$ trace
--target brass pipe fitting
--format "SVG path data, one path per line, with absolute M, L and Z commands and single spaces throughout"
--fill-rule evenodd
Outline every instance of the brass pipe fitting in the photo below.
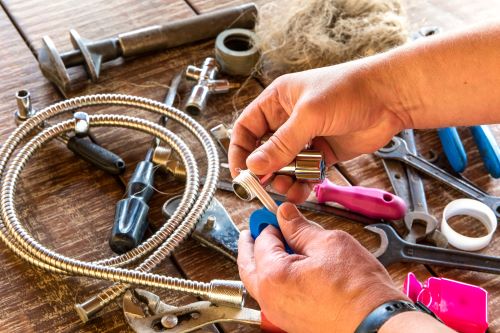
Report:
M 281 174 L 293 176 L 298 180 L 306 181 L 311 182 L 320 182 L 325 179 L 326 169 L 322 153 L 318 151 L 308 150 L 304 150 L 298 154 L 294 161 L 293 160 L 290 164 L 275 172 L 275 174 Z
M 153 150 L 152 161 L 155 165 L 157 165 L 165 172 L 173 175 L 174 178 L 179 181 L 186 181 L 186 170 L 183 164 L 173 153 L 172 149 L 170 147 L 158 146 Z

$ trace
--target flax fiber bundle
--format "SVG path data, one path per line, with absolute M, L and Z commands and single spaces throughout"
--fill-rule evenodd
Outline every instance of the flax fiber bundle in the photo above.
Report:
M 399 0 L 277 0 L 262 6 L 259 10 L 259 15 L 255 31 L 257 35 L 256 45 L 260 49 L 263 59 L 265 72 L 271 71 L 273 76 L 284 73 L 293 72 L 336 64 L 363 57 L 387 50 L 404 43 L 408 37 L 405 26 L 406 20 Z

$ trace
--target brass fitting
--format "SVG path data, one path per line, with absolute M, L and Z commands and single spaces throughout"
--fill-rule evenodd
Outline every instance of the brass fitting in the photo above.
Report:
M 301 180 L 311 182 L 320 182 L 324 179 L 326 174 L 326 170 L 324 161 L 322 153 L 318 151 L 308 150 L 304 150 L 298 154 L 294 161 L 293 160 L 290 164 L 275 172 L 275 174 L 281 174 L 293 176 L 298 180 Z
M 218 68 L 216 60 L 213 58 L 209 57 L 205 59 L 201 68 L 191 65 L 186 68 L 186 78 L 188 79 L 197 81 L 197 84 L 193 88 L 185 106 L 186 111 L 191 114 L 196 115 L 200 113 L 206 106 L 209 95 L 213 93 L 227 93 L 230 89 L 239 87 L 239 84 L 235 83 L 231 83 L 227 80 L 216 80 L 218 72 Z
M 152 158 L 152 162 L 160 167 L 164 172 L 172 174 L 175 179 L 179 181 L 186 181 L 186 171 L 184 166 L 182 162 L 177 159 L 173 153 L 171 147 L 158 146 L 154 148 Z
M 300 152 L 290 164 L 275 172 L 275 174 L 280 174 L 294 176 L 298 180 L 310 182 L 320 182 L 324 180 L 326 176 L 326 167 L 322 153 L 322 152 L 307 149 L 310 146 L 306 146 L 304 150 Z M 272 134 L 268 134 L 260 139 L 260 145 L 264 144 L 270 138 Z

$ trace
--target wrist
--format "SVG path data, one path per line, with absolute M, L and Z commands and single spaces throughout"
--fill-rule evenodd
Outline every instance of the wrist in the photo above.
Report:
M 410 311 L 397 314 L 385 322 L 381 327 L 378 332 L 383 333 L 399 332 L 416 333 L 424 332 L 429 333 L 440 333 L 455 332 L 430 315 L 423 312 L 415 311 Z
M 366 63 L 363 76 L 365 77 L 368 88 L 376 100 L 380 101 L 381 106 L 384 110 L 400 120 L 402 129 L 411 128 L 415 127 L 414 115 L 419 113 L 423 109 L 422 100 L 418 95 L 417 83 L 413 77 L 415 74 L 412 67 L 401 64 L 401 58 L 400 50 L 393 50 L 364 59 Z

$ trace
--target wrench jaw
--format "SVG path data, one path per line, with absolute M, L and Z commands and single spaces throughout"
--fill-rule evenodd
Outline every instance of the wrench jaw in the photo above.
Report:
M 372 253 L 385 267 L 397 261 L 398 261 L 398 252 L 402 253 L 404 243 L 407 243 L 402 239 L 401 239 L 394 229 L 390 226 L 385 224 L 375 224 L 364 227 L 368 230 L 374 233 L 379 235 L 380 239 L 380 244 L 377 250 Z
M 384 158 L 400 159 L 401 154 L 405 154 L 405 153 L 409 152 L 405 141 L 401 138 L 397 137 L 393 137 L 389 143 L 385 146 L 381 148 L 377 151 L 374 154 L 379 157 Z
M 421 239 L 433 232 L 437 228 L 438 224 L 437 219 L 433 216 L 427 213 L 418 211 L 410 211 L 405 215 L 404 220 L 405 225 L 408 231 L 413 229 L 413 224 L 420 224 L 425 225 L 425 232 Z

